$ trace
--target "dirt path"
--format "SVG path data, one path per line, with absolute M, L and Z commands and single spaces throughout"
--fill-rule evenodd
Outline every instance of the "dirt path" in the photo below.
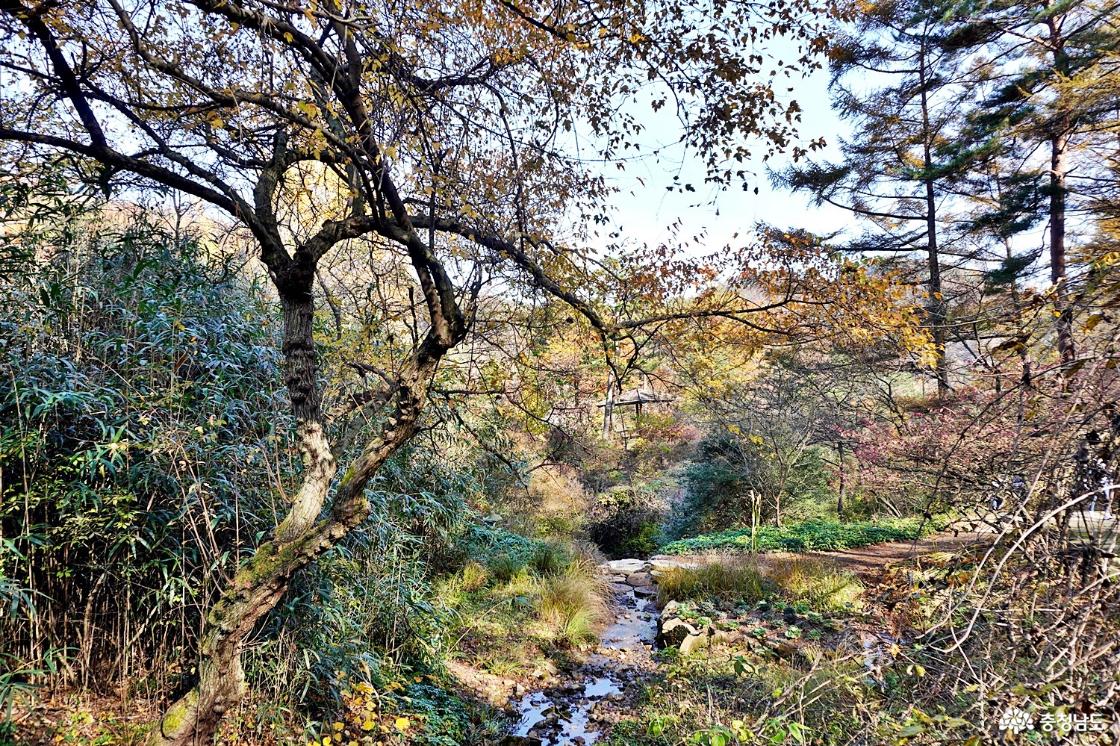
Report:
M 887 542 L 852 549 L 832 551 L 814 551 L 801 553 L 771 552 L 760 555 L 760 563 L 808 557 L 832 564 L 865 577 L 877 575 L 886 566 L 898 563 L 912 561 L 921 557 L 940 552 L 958 552 L 969 547 L 990 545 L 994 537 L 992 533 L 960 532 L 955 535 L 951 533 L 938 534 L 913 541 Z
M 793 560 L 811 558 L 852 572 L 865 578 L 875 577 L 888 565 L 910 561 L 939 552 L 958 552 L 969 547 L 990 545 L 995 537 L 993 533 L 978 532 L 939 533 L 914 541 L 885 542 L 847 550 L 792 552 L 767 551 L 752 555 L 741 552 L 707 552 L 703 553 L 656 556 L 654 560 L 664 559 L 686 564 L 709 564 L 742 559 L 749 557 L 763 569 Z

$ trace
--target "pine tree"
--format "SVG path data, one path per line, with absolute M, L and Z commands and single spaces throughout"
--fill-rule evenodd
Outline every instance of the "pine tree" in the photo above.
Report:
M 1120 44 L 1120 4 L 1114 0 L 1050 0 L 1024 3 L 998 0 L 980 3 L 959 3 L 953 10 L 960 15 L 946 41 L 947 46 L 972 58 L 972 67 L 982 76 L 978 109 L 964 133 L 962 147 L 986 150 L 1006 163 L 1012 174 L 1004 179 L 1018 187 L 1006 193 L 1002 209 L 987 216 L 997 233 L 1009 235 L 1030 225 L 1030 196 L 1038 183 L 1045 198 L 1042 215 L 1048 222 L 1046 234 L 1059 358 L 1065 368 L 1076 359 L 1073 331 L 1074 307 L 1069 264 L 1069 221 L 1096 201 L 1109 177 L 1101 169 L 1108 161 L 1085 147 L 1116 113 L 1116 98 L 1099 93 L 1115 89 L 1116 64 L 1106 64 Z
M 817 204 L 826 203 L 844 208 L 871 223 L 869 231 L 845 247 L 852 252 L 891 252 L 900 257 L 924 253 L 927 319 L 937 350 L 936 374 L 939 396 L 944 396 L 951 386 L 945 353 L 947 305 L 942 286 L 942 206 L 945 180 L 962 167 L 958 154 L 948 148 L 960 119 L 962 67 L 956 54 L 941 43 L 948 28 L 941 22 L 945 10 L 937 0 L 879 0 L 857 7 L 853 26 L 838 38 L 832 49 L 831 89 L 836 110 L 854 125 L 854 135 L 841 143 L 842 160 L 838 163 L 818 163 L 785 172 L 780 178 L 787 187 L 810 192 Z

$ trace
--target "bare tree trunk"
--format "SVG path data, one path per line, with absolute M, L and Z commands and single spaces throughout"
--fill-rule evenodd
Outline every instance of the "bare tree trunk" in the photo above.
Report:
M 920 97 L 922 120 L 923 154 L 927 250 L 928 279 L 927 302 L 928 319 L 935 346 L 935 368 L 938 398 L 942 399 L 949 394 L 950 388 L 946 354 L 946 307 L 942 291 L 937 230 L 937 208 L 932 171 L 932 128 L 929 117 L 926 66 L 926 50 L 924 37 L 919 62 Z
M 1057 317 L 1057 337 L 1059 357 L 1064 368 L 1075 360 L 1073 334 L 1072 309 L 1069 305 L 1066 268 L 1065 224 L 1066 218 L 1066 176 L 1065 153 L 1068 143 L 1068 138 L 1064 133 L 1051 138 L 1050 203 L 1050 250 L 1051 280 L 1054 287 L 1054 306 Z
M 1057 316 L 1057 339 L 1060 362 L 1064 368 L 1072 363 L 1076 357 L 1073 336 L 1073 312 L 1069 302 L 1068 280 L 1066 272 L 1066 225 L 1067 173 L 1066 154 L 1073 126 L 1071 113 L 1059 104 L 1059 111 L 1052 125 L 1053 129 L 1050 139 L 1051 161 L 1049 178 L 1050 198 L 1049 202 L 1051 279 L 1054 289 L 1054 309 Z M 1070 76 L 1070 60 L 1064 46 L 1065 40 L 1057 17 L 1051 16 L 1047 21 L 1054 70 L 1064 77 Z

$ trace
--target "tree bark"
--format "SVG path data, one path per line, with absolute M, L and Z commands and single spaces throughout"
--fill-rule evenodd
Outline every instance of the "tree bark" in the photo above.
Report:
M 260 621 L 275 607 L 286 591 L 293 575 L 335 544 L 368 515 L 369 507 L 363 488 L 381 465 L 414 434 L 430 382 L 441 354 L 448 348 L 428 338 L 392 389 L 396 404 L 377 436 L 372 439 L 347 470 L 336 488 L 334 505 L 329 517 L 319 517 L 338 469 L 323 427 L 316 355 L 312 337 L 313 306 L 310 295 L 284 298 L 284 374 L 293 410 L 297 413 L 299 445 L 304 461 L 303 480 L 289 510 L 277 528 L 273 539 L 262 544 L 237 572 L 229 586 L 207 615 L 206 628 L 201 642 L 197 682 L 194 688 L 170 707 L 147 739 L 154 746 L 184 746 L 210 743 L 225 712 L 240 701 L 246 690 L 241 663 L 244 641 Z
M 940 274 L 937 226 L 937 209 L 932 168 L 932 128 L 929 117 L 926 66 L 927 49 L 923 38 L 919 62 L 920 101 L 922 118 L 923 156 L 927 249 L 928 281 L 927 313 L 935 348 L 935 372 L 937 381 L 938 399 L 944 399 L 950 390 L 946 353 L 946 308 L 943 296 Z
M 1050 140 L 1051 159 L 1049 179 L 1050 259 L 1055 311 L 1057 318 L 1056 327 L 1059 359 L 1063 369 L 1075 361 L 1075 353 L 1073 334 L 1073 311 L 1069 304 L 1068 281 L 1066 270 L 1066 221 L 1067 173 L 1066 154 L 1073 125 L 1071 113 L 1059 103 L 1052 125 Z M 1070 60 L 1064 46 L 1065 42 L 1058 17 L 1051 16 L 1047 21 L 1054 72 L 1063 78 L 1068 78 L 1070 74 Z
M 1069 139 L 1064 133 L 1051 137 L 1050 204 L 1050 259 L 1055 311 L 1057 318 L 1057 341 L 1060 362 L 1064 368 L 1075 360 L 1073 334 L 1073 313 L 1068 300 L 1065 239 L 1066 235 L 1066 175 L 1065 154 Z

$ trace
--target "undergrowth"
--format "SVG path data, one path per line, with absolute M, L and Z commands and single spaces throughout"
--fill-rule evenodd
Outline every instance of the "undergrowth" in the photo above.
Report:
M 763 551 L 834 551 L 889 541 L 914 540 L 932 532 L 935 528 L 930 522 L 917 518 L 845 523 L 822 520 L 812 520 L 780 527 L 758 526 L 753 537 L 751 528 L 738 528 L 681 539 L 663 545 L 659 551 L 666 554 L 680 554 L 712 550 Z
M 727 604 L 751 604 L 765 600 L 778 600 L 820 612 L 839 612 L 857 610 L 865 587 L 856 576 L 825 563 L 800 558 L 768 564 L 764 571 L 746 559 L 707 564 L 696 568 L 671 568 L 660 575 L 658 583 L 658 599 L 661 607 L 670 601 L 713 600 Z

